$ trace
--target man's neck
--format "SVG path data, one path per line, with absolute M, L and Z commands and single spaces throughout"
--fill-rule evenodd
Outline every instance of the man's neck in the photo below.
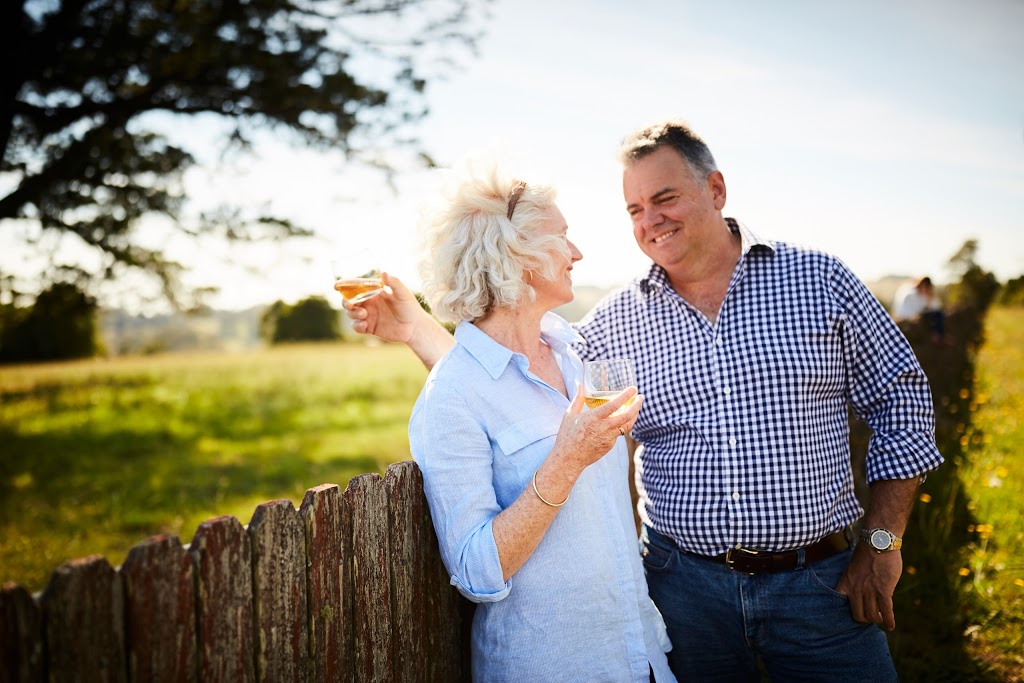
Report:
M 674 291 L 685 300 L 703 313 L 711 323 L 715 323 L 734 271 L 742 250 L 742 240 L 741 235 L 728 231 L 708 249 L 704 251 L 696 258 L 686 263 L 675 264 L 671 269 L 665 268 L 666 275 Z

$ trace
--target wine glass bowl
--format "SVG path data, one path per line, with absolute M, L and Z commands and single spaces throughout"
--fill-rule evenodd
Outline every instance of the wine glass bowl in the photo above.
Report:
M 340 293 L 349 303 L 359 303 L 379 294 L 383 291 L 381 272 L 373 255 L 364 249 L 346 254 L 342 257 L 331 262 L 331 267 L 334 278 L 334 289 Z
M 595 408 L 610 400 L 629 387 L 637 387 L 636 373 L 633 360 L 626 358 L 586 361 L 584 365 L 584 401 L 588 407 Z M 627 405 L 633 401 L 635 397 L 630 399 Z

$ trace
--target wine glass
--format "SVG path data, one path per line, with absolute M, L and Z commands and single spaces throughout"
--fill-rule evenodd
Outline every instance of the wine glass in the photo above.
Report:
M 336 260 L 331 261 L 331 266 L 334 279 L 334 289 L 340 293 L 349 303 L 359 303 L 379 294 L 383 291 L 380 268 L 374 255 L 368 250 L 354 250 L 345 254 Z
M 584 362 L 584 401 L 588 407 L 595 408 L 610 400 L 629 387 L 637 387 L 636 373 L 634 363 L 631 359 L 625 358 L 590 361 Z M 634 395 L 625 405 L 629 405 L 635 399 Z

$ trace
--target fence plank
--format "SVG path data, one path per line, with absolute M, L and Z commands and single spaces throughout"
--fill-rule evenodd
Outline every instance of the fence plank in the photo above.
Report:
M 394 680 L 403 682 L 426 681 L 429 671 L 427 644 L 427 598 L 428 556 L 424 523 L 430 524 L 426 516 L 426 502 L 422 486 L 422 476 L 417 465 L 410 460 L 389 465 L 383 482 L 388 501 L 390 534 L 390 567 L 394 656 Z
M 176 536 L 162 534 L 150 538 L 132 548 L 120 570 L 124 583 L 126 607 L 127 657 L 130 680 L 135 681 L 195 681 L 197 675 L 195 593 L 193 560 Z
M 229 516 L 222 516 L 202 523 L 198 528 L 189 549 L 195 563 L 198 588 L 197 613 L 199 653 L 199 678 L 204 681 L 254 681 L 251 567 L 251 549 L 249 537 L 236 518 Z
M 0 681 L 13 683 L 43 680 L 43 649 L 42 618 L 40 608 L 26 589 L 14 583 L 5 583 L 0 591 Z
M 43 617 L 47 648 L 47 667 L 50 681 L 126 681 L 123 590 L 121 578 L 102 556 L 94 555 L 65 563 L 55 570 L 42 596 Z
M 310 654 L 310 681 L 352 681 L 354 668 L 352 652 L 351 605 L 351 591 L 345 587 L 345 546 L 349 542 L 342 516 L 339 487 L 334 484 L 324 484 L 306 491 L 299 513 L 304 523 L 306 550 L 305 560 L 308 602 L 308 634 Z
M 471 683 L 470 652 L 470 632 L 475 605 L 463 597 L 450 583 L 450 576 L 442 561 L 437 538 L 428 507 L 424 517 L 424 546 L 427 553 L 428 645 L 432 654 L 433 665 L 430 672 L 430 680 L 438 683 L 459 682 Z
M 299 515 L 290 500 L 277 500 L 257 506 L 247 531 L 252 543 L 253 561 L 252 585 L 254 598 L 256 675 L 258 681 L 304 682 L 309 661 L 307 628 L 306 561 L 305 535 Z
M 392 646 L 391 599 L 388 556 L 389 552 L 387 494 L 380 476 L 373 473 L 358 476 L 351 479 L 343 495 L 344 500 L 351 513 L 353 566 L 356 676 L 359 681 L 380 682 L 392 680 L 393 666 Z

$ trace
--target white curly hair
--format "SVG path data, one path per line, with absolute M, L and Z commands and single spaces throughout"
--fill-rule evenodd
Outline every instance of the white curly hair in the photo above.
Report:
M 555 255 L 570 257 L 567 241 L 561 236 L 539 234 L 538 230 L 554 204 L 555 190 L 547 185 L 527 183 L 514 205 L 512 216 L 508 217 L 510 195 L 520 181 L 500 171 L 495 163 L 480 168 L 471 166 L 442 172 L 443 188 L 436 203 L 423 210 L 420 221 L 423 255 L 419 265 L 425 297 L 435 316 L 446 322 L 475 321 L 498 307 L 514 307 L 535 297 L 529 283 L 536 277 L 551 280 L 556 277 Z M 525 271 L 530 271 L 524 282 Z

